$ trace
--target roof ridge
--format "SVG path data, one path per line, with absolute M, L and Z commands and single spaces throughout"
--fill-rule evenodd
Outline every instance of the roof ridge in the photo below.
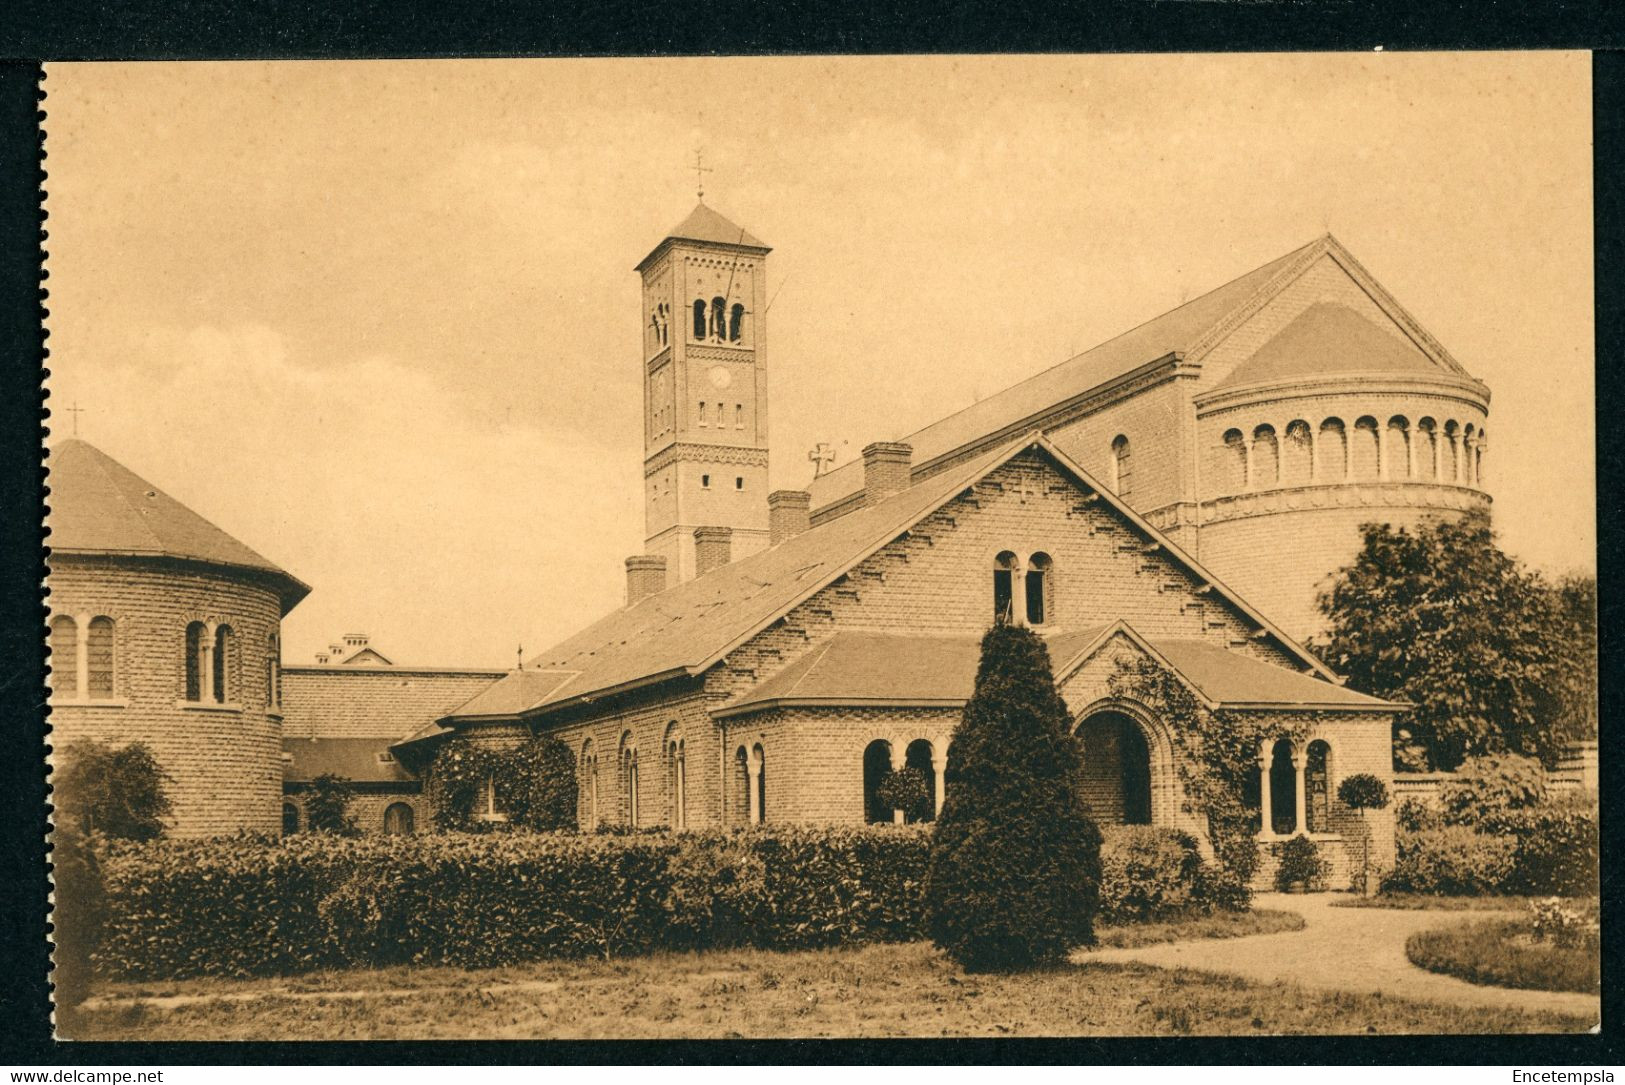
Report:
M 826 640 L 814 653 L 810 653 L 811 657 L 807 665 L 798 676 L 786 692 L 787 696 L 793 694 L 806 680 L 812 671 L 829 652 L 837 639 L 843 631 L 838 631 Z

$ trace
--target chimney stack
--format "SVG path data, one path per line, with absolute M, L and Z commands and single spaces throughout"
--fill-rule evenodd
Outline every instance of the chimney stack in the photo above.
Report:
M 810 493 L 806 491 L 790 490 L 775 490 L 768 495 L 770 546 L 774 546 L 807 530 L 810 525 Z
M 667 583 L 666 557 L 658 555 L 644 554 L 631 556 L 626 559 L 627 583 L 626 602 L 629 607 L 644 598 L 664 590 Z
M 864 506 L 870 507 L 910 486 L 912 450 L 910 444 L 894 442 L 875 442 L 862 449 L 864 476 Z
M 705 526 L 694 529 L 695 549 L 695 576 L 701 576 L 718 567 L 728 564 L 731 560 L 731 540 L 732 528 L 724 526 Z

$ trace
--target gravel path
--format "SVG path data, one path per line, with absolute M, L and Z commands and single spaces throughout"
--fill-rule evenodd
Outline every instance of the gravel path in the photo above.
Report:
M 1600 1002 L 1597 996 L 1575 993 L 1520 990 L 1477 985 L 1411 965 L 1404 952 L 1406 938 L 1418 931 L 1498 916 L 1503 913 L 1332 907 L 1332 894 L 1256 894 L 1256 907 L 1296 912 L 1304 916 L 1307 926 L 1298 931 L 1228 939 L 1204 939 L 1131 948 L 1081 952 L 1075 959 L 1081 962 L 1138 962 L 1169 968 L 1181 967 L 1237 975 L 1253 980 L 1294 982 L 1306 988 L 1379 994 L 1387 997 L 1474 1006 L 1545 1010 L 1600 1018 Z

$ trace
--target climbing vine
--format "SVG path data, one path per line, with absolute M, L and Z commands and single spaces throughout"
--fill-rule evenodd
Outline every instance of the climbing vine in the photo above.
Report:
M 1226 889 L 1244 900 L 1259 862 L 1255 825 L 1256 811 L 1245 801 L 1249 784 L 1258 779 L 1260 743 L 1286 738 L 1300 743 L 1315 723 L 1308 717 L 1284 721 L 1280 717 L 1205 707 L 1181 680 L 1149 658 L 1118 659 L 1117 668 L 1107 681 L 1112 695 L 1144 704 L 1163 718 L 1176 749 L 1175 762 L 1183 788 L 1187 811 L 1205 819 L 1217 861 L 1231 883 Z
M 517 748 L 501 749 L 457 734 L 442 747 L 429 767 L 426 792 L 435 826 L 451 831 L 474 831 L 518 827 L 542 831 L 576 828 L 577 789 L 574 756 L 568 747 L 554 737 L 536 736 Z M 487 819 L 488 787 L 494 790 L 495 807 L 506 820 Z

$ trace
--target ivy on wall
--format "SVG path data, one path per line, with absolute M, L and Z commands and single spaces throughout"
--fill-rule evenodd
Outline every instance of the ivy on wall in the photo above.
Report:
M 1183 788 L 1187 811 L 1205 819 L 1217 861 L 1232 882 L 1229 890 L 1244 897 L 1258 867 L 1259 855 L 1256 840 L 1256 810 L 1246 800 L 1248 786 L 1259 779 L 1259 752 L 1262 744 L 1285 738 L 1301 744 L 1316 722 L 1313 715 L 1287 717 L 1206 708 L 1181 680 L 1150 658 L 1118 659 L 1115 672 L 1107 679 L 1112 696 L 1145 704 L 1164 721 L 1175 747 L 1175 763 Z
M 516 827 L 545 831 L 576 828 L 577 786 L 574 755 L 564 743 L 549 736 L 537 736 L 512 749 L 498 748 L 459 734 L 446 741 L 428 768 L 425 793 L 436 828 L 453 831 L 485 831 L 493 828 Z M 488 818 L 493 796 L 495 809 L 503 819 Z

